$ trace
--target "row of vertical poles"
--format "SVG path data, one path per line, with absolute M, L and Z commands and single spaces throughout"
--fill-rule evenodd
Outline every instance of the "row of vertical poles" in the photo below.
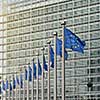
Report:
M 56 44 L 57 37 L 57 33 L 55 31 L 54 34 L 54 42 L 55 40 L 54 49 L 54 55 L 55 53 L 54 58 L 54 91 L 55 99 L 57 99 L 57 53 L 55 52 L 57 52 L 56 48 L 57 50 L 56 46 L 57 42 Z M 43 95 L 42 93 L 42 100 L 44 96 L 44 71 L 43 73 L 44 67 L 43 69 L 44 65 L 42 68 L 42 91 Z M 37 100 L 39 97 L 39 90 L 38 92 L 39 88 L 39 84 L 38 86 L 39 82 L 38 84 L 39 80 L 38 76 L 39 78 L 38 73 L 38 69 L 37 71 Z M 27 85 L 27 96 L 28 97 L 27 100 L 29 99 L 29 88 Z M 62 78 L 62 84 L 63 88 L 66 89 L 64 87 L 66 86 L 64 85 L 63 84 L 65 84 L 65 82 Z M 19 100 L 21 97 L 21 89 L 19 86 L 19 94 L 20 92 L 19 96 Z M 49 56 L 48 60 L 49 58 L 49 67 L 50 65 L 50 50 L 48 50 Z M 13 89 L 12 94 L 12 99 L 14 99 L 14 92 L 13 94 L 14 90 L 13 88 L 12 91 Z M 50 76 L 48 76 L 49 79 L 48 80 L 48 84 L 50 84 L 49 80 L 50 81 Z M 50 49 L 50 42 L 48 42 L 48 46 Z M 44 48 L 42 49 L 43 53 L 43 57 L 44 55 Z M 22 74 L 22 68 L 20 71 L 20 74 Z M 29 81 L 27 81 L 27 84 L 28 86 L 29 85 Z M 14 77 L 13 75 L 12 80 L 13 81 L 15 80 L 13 79 Z M 50 90 L 50 85 L 48 85 L 48 86 Z M 50 91 L 49 89 L 48 94 L 50 94 L 49 90 Z M 39 60 L 39 56 L 38 54 L 38 58 Z M 21 87 L 21 83 L 20 81 L 20 85 Z M 65 76 L 64 74 L 63 78 Z M 65 93 L 65 92 L 63 89 L 64 93 Z M 28 66 L 30 65 L 29 63 Z M 29 76 L 29 71 L 28 74 Z M 50 67 L 49 68 L 50 70 Z
M 62 37 L 62 100 L 65 100 L 65 57 L 64 54 L 65 56 L 64 52 L 65 54 L 64 50 L 65 52 L 65 48 L 64 45 L 65 47 L 64 40 L 64 28 L 66 24 L 64 21 L 61 25 L 63 26 Z M 56 49 L 57 45 L 57 34 L 58 33 L 54 32 L 54 100 L 58 99 L 57 98 L 57 47 Z
M 55 67 L 54 67 L 54 100 L 56 100 L 57 97 L 57 57 L 56 56 L 58 55 L 56 54 L 56 38 L 57 38 L 57 34 L 56 33 L 54 33 L 54 41 L 55 41 L 54 52 L 55 52 L 55 55 L 54 58 L 55 58 L 55 62 L 54 65 Z M 65 99 L 65 72 L 64 72 L 64 69 L 61 70 L 63 71 L 62 73 L 62 91 L 64 91 L 64 92 L 62 92 L 62 98 Z M 50 76 L 48 75 L 48 79 L 49 79 L 48 81 L 48 87 L 49 87 L 49 90 L 48 90 L 48 99 L 50 99 L 50 81 L 49 81 L 50 80 Z M 21 89 L 19 88 L 19 98 L 21 98 Z M 27 100 L 29 99 L 29 90 L 27 90 Z M 65 66 L 65 64 L 64 64 L 64 58 L 62 57 L 62 60 L 63 62 L 62 62 L 62 66 Z M 42 99 L 44 98 L 43 89 L 42 89 Z M 29 83 L 27 82 L 27 89 L 29 89 Z M 45 80 L 43 79 L 43 73 L 42 73 L 42 81 Z M 44 83 L 42 82 L 42 88 L 43 88 L 44 85 Z M 37 100 L 38 100 L 38 91 L 37 91 Z M 13 93 L 14 91 L 12 92 L 12 95 L 14 95 L 14 93 Z M 20 55 L 20 50 L 19 50 L 19 55 Z M 61 54 L 64 55 L 64 52 Z M 19 18 L 18 18 L 18 22 L 19 22 Z M 19 56 L 19 60 L 20 60 L 20 56 Z M 19 27 L 18 27 L 18 30 L 19 30 Z M 64 36 L 63 36 L 63 39 L 64 39 Z M 37 86 L 37 89 L 38 89 L 38 86 Z M 15 99 L 12 97 L 12 99 Z M 62 46 L 62 48 L 64 47 Z M 37 76 L 39 75 L 37 74 Z M 64 68 L 64 67 L 61 67 Z M 38 83 L 38 80 L 37 83 Z M 19 35 L 20 36 L 20 34 Z M 64 42 L 63 43 L 64 44 Z M 64 49 L 63 50 L 64 51 Z M 49 74 L 51 74 L 49 73 Z M 23 97 L 24 98 L 24 96 Z M 50 58 L 49 59 L 50 59 Z M 38 71 L 38 70 L 37 70 Z M 37 72 L 38 73 L 38 72 Z M 38 84 L 37 84 L 38 85 Z

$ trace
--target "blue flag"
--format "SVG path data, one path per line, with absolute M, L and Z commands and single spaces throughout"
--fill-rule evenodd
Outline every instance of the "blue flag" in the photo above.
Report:
M 34 71 L 33 75 L 35 79 L 36 77 L 36 66 L 34 62 L 33 63 L 33 73 Z
M 48 67 L 46 63 L 45 56 L 43 54 L 43 66 L 46 72 L 47 70 L 48 72 Z
M 64 30 L 65 42 L 65 48 L 68 48 L 73 50 L 74 51 L 81 52 L 79 53 L 84 53 L 84 46 L 86 45 L 85 42 L 86 41 L 83 41 L 77 36 L 75 34 L 65 27 L 64 26 Z
M 10 91 L 12 91 L 12 84 L 10 82 Z
M 6 84 L 5 88 L 8 89 L 9 88 L 8 85 L 8 80 L 6 80 Z
M 17 88 L 16 87 L 16 81 L 14 77 L 13 78 L 13 89 Z
M 20 87 L 23 88 L 23 83 L 22 74 L 20 74 Z
M 54 52 L 52 47 L 50 45 L 50 57 L 51 67 L 54 68 Z
M 29 81 L 32 81 L 32 69 L 29 65 L 28 69 L 29 67 Z
M 57 55 L 61 55 L 59 56 L 62 57 L 62 41 L 61 40 L 57 38 L 57 46 L 56 44 L 57 51 Z M 68 56 L 66 49 L 64 55 L 65 53 L 65 60 L 67 60 Z
M 16 77 L 16 81 L 19 86 L 19 79 L 17 75 Z
M 42 76 L 40 75 L 42 75 L 42 70 L 39 59 L 38 60 L 38 75 Z
M 2 93 L 2 89 L 0 85 L 0 95 Z
M 2 88 L 5 92 L 5 84 L 3 80 L 2 83 Z
M 26 68 L 25 69 L 25 80 L 28 80 L 28 72 Z

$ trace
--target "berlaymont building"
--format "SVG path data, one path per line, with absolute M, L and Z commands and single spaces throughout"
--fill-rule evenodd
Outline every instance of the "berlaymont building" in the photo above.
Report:
M 66 23 L 66 27 L 87 43 L 84 50 L 84 54 L 74 52 L 67 48 L 68 54 L 68 58 L 65 62 L 65 100 L 100 100 L 100 0 L 0 0 L 0 56 L 0 85 L 2 88 L 2 80 L 6 81 L 7 79 L 10 81 L 12 80 L 12 76 L 18 76 L 21 72 L 24 76 L 24 69 L 29 63 L 32 64 L 32 60 L 34 57 L 34 62 L 37 63 L 37 56 L 39 55 L 40 64 L 42 64 L 42 53 L 41 48 L 45 47 L 44 53 L 46 58 L 46 62 L 48 62 L 48 48 L 47 41 L 50 40 L 53 48 L 54 38 L 53 33 L 56 32 L 58 37 L 61 37 L 62 33 L 62 26 L 61 24 L 64 20 Z M 9 89 L 0 94 L 0 100 L 42 100 L 41 87 L 41 78 L 39 78 L 38 99 L 37 96 L 37 89 L 36 87 L 37 83 L 34 79 L 34 89 L 32 86 L 32 82 L 29 82 L 29 85 L 24 85 L 24 88 L 20 88 L 18 85 L 14 90 L 10 91 Z M 62 75 L 60 58 L 57 56 L 57 96 L 56 100 L 62 100 L 62 88 L 61 86 L 62 80 L 61 73 Z M 55 95 L 54 94 L 54 69 L 50 68 L 50 100 L 54 100 Z M 48 72 L 44 72 L 44 100 L 48 100 L 48 87 L 47 89 L 48 82 L 47 75 L 48 77 Z M 32 93 L 33 90 L 33 95 Z

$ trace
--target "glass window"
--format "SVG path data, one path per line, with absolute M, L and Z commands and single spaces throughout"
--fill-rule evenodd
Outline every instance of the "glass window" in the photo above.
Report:
M 62 10 L 63 9 L 63 5 L 59 5 L 59 10 Z
M 98 47 L 100 44 L 100 40 L 92 40 L 90 43 L 91 47 Z
M 66 4 L 66 9 L 70 9 L 71 8 L 72 10 L 73 4 L 72 2 Z
M 100 82 L 100 77 L 97 77 L 97 82 Z
M 98 86 L 97 89 L 97 91 L 100 91 L 100 86 Z
M 81 0 L 82 5 L 87 5 L 88 4 L 88 0 Z
M 93 57 L 98 56 L 98 50 L 91 50 L 90 55 Z
M 99 3 L 99 0 L 90 0 L 90 4 Z
M 79 1 L 75 2 L 74 1 L 74 6 L 77 7 L 81 5 L 81 2 Z
M 73 15 L 73 11 L 69 11 L 71 12 L 66 12 L 68 13 L 68 17 L 72 17 Z
M 25 25 L 29 25 L 30 23 L 30 19 L 28 20 L 26 20 L 22 23 Z
M 54 6 L 54 8 L 53 6 L 54 12 L 58 10 L 58 6 Z M 62 8 L 62 7 L 61 6 L 61 8 Z
M 100 68 L 97 68 L 97 73 L 100 73 Z
M 23 14 L 21 14 L 23 13 L 19 14 L 19 19 L 22 19 L 23 18 Z
M 87 60 L 79 60 L 81 61 L 76 61 L 75 64 L 75 66 L 85 66 L 89 63 L 88 62 Z
M 99 38 L 100 36 L 100 32 L 98 31 L 94 31 L 96 32 L 92 32 L 90 35 L 90 38 L 93 39 Z
M 92 60 L 90 61 L 91 65 L 95 65 L 96 63 L 96 65 L 100 64 L 100 59 L 95 59 L 97 60 Z
M 92 82 L 96 82 L 96 77 L 91 77 L 90 80 Z
M 92 15 L 91 17 L 90 15 L 90 20 L 93 21 L 99 20 L 99 15 Z
M 91 24 L 90 27 L 91 30 L 99 29 L 99 25 L 100 27 L 99 23 L 94 23 L 96 24 Z
M 88 17 L 86 17 L 88 16 L 84 17 L 80 19 L 81 23 L 82 23 L 88 22 Z
M 83 15 L 88 13 L 88 8 L 83 8 L 85 9 L 81 9 L 81 14 Z
M 50 13 L 52 12 L 52 8 L 50 7 L 48 10 L 49 14 Z
M 95 73 L 95 70 L 97 69 L 90 69 L 90 73 Z
M 90 8 L 90 13 L 92 13 L 100 11 L 100 7 L 99 6 L 95 6 Z
M 81 15 L 81 11 L 79 10 L 74 10 L 74 16 Z
M 67 21 L 68 26 L 69 25 L 72 25 L 73 23 L 73 19 L 71 19 Z

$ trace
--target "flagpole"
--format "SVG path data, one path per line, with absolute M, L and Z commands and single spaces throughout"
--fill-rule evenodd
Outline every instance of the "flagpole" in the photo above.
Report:
M 33 64 L 32 69 L 32 100 L 34 100 L 34 67 L 33 69 L 34 65 L 34 57 L 32 60 L 32 66 Z
M 41 59 L 43 59 L 42 64 L 43 62 L 42 67 L 42 89 L 41 87 L 42 91 L 41 89 L 42 93 L 42 100 L 44 100 L 44 48 L 40 49 L 42 50 L 42 54 L 43 58 Z
M 7 94 L 6 94 L 6 97 L 8 99 L 9 82 L 8 82 L 8 86 L 7 86 Z M 7 80 L 8 81 L 8 80 Z
M 57 32 L 55 32 L 53 33 L 54 37 L 54 100 L 57 100 L 57 55 L 56 44 L 57 36 Z
M 64 29 L 66 22 L 63 22 L 61 25 L 63 26 L 62 39 L 62 100 L 65 100 L 65 61 L 64 56 L 65 58 L 64 54 L 65 55 L 64 53 L 65 49 L 64 44 L 65 46 L 64 41 Z
M 24 74 L 23 85 L 23 100 L 25 100 L 25 69 L 26 67 L 24 65 Z
M 7 87 L 5 90 L 5 99 L 7 99 Z M 6 80 L 7 82 L 7 79 Z
M 48 100 L 50 100 L 50 43 L 52 42 L 49 41 L 47 42 L 48 46 Z
M 30 63 L 28 63 L 28 69 L 27 73 L 28 73 L 27 85 L 27 100 L 29 100 L 29 67 Z
M 12 77 L 12 100 L 14 100 L 14 86 L 13 88 L 14 84 L 13 85 L 14 81 L 13 83 L 14 80 L 14 74 Z
M 15 85 L 13 91 L 13 97 L 14 99 L 13 100 L 15 99 L 16 100 L 16 83 L 15 76 L 17 75 L 14 75 L 14 80 L 12 81 L 15 81 L 14 84 Z M 15 72 L 15 74 L 16 74 L 16 73 Z
M 2 84 L 3 76 L 2 74 L 1 85 L 1 91 L 2 89 L 1 96 L 1 100 L 3 100 L 3 93 Z
M 16 80 L 16 87 L 15 96 L 15 100 L 17 100 L 17 78 Z M 15 76 L 17 76 L 17 71 L 16 74 Z
M 19 100 L 21 100 L 21 73 L 22 69 L 20 69 L 20 80 L 19 91 Z
M 20 83 L 19 83 L 19 100 L 20 100 L 20 97 L 21 97 L 20 94 L 21 92 L 20 92 L 21 91 L 21 78 L 20 78 Z M 21 75 L 21 68 L 19 73 Z M 20 77 L 22 77 L 20 76 Z
M 18 85 L 17 88 L 17 100 L 18 100 L 18 99 L 19 93 L 18 95 L 19 91 L 18 93 L 19 89 L 19 87 Z M 19 81 L 19 86 L 20 85 L 20 79 Z M 19 76 L 19 71 L 17 75 Z M 19 77 L 18 76 L 18 78 L 19 78 Z
M 9 88 L 8 89 L 8 100 L 10 100 L 10 75 L 9 78 L 8 82 L 9 84 L 8 83 Z
M 38 78 L 39 80 L 38 73 L 38 61 L 37 63 L 37 68 L 36 72 L 37 76 L 36 74 L 37 78 L 36 76 L 37 80 L 37 85 L 36 90 L 37 88 L 36 92 L 37 90 L 36 99 L 37 100 L 39 100 L 39 89 L 38 91 L 39 87 L 39 82 Z M 39 58 L 39 50 L 38 53 L 38 57 L 36 58 Z

